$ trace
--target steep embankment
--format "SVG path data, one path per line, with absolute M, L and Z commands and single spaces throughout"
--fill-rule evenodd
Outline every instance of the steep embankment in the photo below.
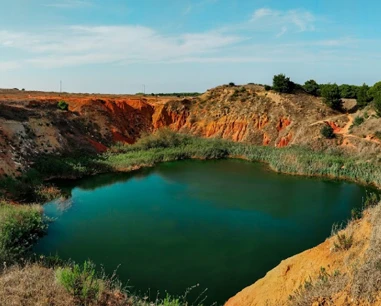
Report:
M 252 285 L 244 289 L 226 303 L 226 306 L 237 306 L 248 305 L 252 306 L 273 305 L 311 305 L 315 306 L 326 305 L 344 306 L 381 305 L 380 289 L 381 271 L 379 267 L 380 261 L 380 256 L 376 250 L 379 248 L 381 240 L 380 229 L 381 207 L 379 205 L 366 211 L 362 219 L 351 222 L 339 235 L 345 235 L 345 242 L 340 242 L 337 234 L 329 238 L 324 242 L 316 247 L 282 261 L 277 267 L 267 273 L 265 277 L 259 280 Z
M 295 144 L 300 145 L 307 145 L 317 149 L 339 146 L 346 150 L 365 152 L 379 152 L 380 144 L 374 136 L 374 130 L 380 120 L 373 118 L 364 136 L 361 129 L 355 133 L 349 134 L 347 130 L 351 117 L 334 111 L 325 106 L 320 99 L 302 93 L 294 95 L 280 95 L 273 92 L 266 92 L 261 86 L 248 85 L 244 86 L 221 86 L 210 90 L 198 98 L 180 98 L 174 97 L 164 98 L 136 96 L 90 95 L 64 94 L 10 91 L 0 92 L 0 174 L 15 175 L 26 169 L 35 156 L 43 154 L 57 154 L 76 151 L 94 152 L 103 152 L 112 144 L 119 141 L 132 143 L 143 134 L 166 126 L 176 131 L 187 132 L 204 137 L 217 137 L 266 146 L 282 147 Z M 335 140 L 325 140 L 320 135 L 320 129 L 325 123 L 333 126 L 338 136 Z M 59 100 L 65 100 L 69 105 L 69 111 L 61 111 L 56 107 Z

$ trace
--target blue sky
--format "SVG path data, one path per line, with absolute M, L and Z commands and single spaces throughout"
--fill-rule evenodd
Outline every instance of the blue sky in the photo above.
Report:
M 360 84 L 364 82 L 372 84 L 381 79 L 381 20 L 379 16 L 381 1 L 335 0 L 122 0 L 0 0 L 0 88 L 21 88 L 41 90 L 58 90 L 60 79 L 66 92 L 134 93 L 141 91 L 144 83 L 148 92 L 201 91 L 227 82 L 244 83 L 271 83 L 273 74 L 284 73 L 300 84 L 311 78 L 321 82 L 330 82 Z

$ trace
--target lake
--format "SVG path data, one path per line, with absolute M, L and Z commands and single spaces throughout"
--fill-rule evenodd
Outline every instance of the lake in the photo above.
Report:
M 72 259 L 78 262 L 90 259 L 98 265 L 103 265 L 109 274 L 116 270 L 120 279 L 132 286 L 131 290 L 155 297 L 158 290 L 165 296 L 165 290 L 172 294 L 183 294 L 187 288 L 199 284 L 189 297 L 194 300 L 205 288 L 206 304 L 214 302 L 221 304 L 236 293 L 262 277 L 282 260 L 323 242 L 330 234 L 333 223 L 348 220 L 352 208 L 361 207 L 362 199 L 365 195 L 365 187 L 347 182 L 278 174 L 269 170 L 266 165 L 237 160 L 198 161 L 191 160 L 163 163 L 153 168 L 140 170 L 132 173 L 100 175 L 80 180 L 58 183 L 71 195 L 67 201 L 54 201 L 45 205 L 46 214 L 57 219 L 50 225 L 48 233 L 36 246 L 35 251 L 44 254 L 57 254 L 64 259 Z

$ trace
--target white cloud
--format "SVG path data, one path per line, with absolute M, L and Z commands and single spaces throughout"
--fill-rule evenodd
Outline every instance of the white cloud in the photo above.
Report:
M 88 7 L 92 6 L 94 4 L 90 1 L 84 0 L 62 0 L 60 1 L 56 1 L 52 3 L 46 4 L 45 6 L 58 8 L 65 9 L 79 8 Z
M 47 68 L 52 68 L 93 64 L 114 64 L 123 65 L 133 63 L 177 63 L 181 62 L 218 63 L 229 62 L 233 63 L 256 62 L 296 62 L 326 60 L 344 61 L 359 53 L 352 51 L 360 42 L 348 37 L 333 39 L 301 41 L 292 41 L 286 44 L 272 38 L 265 39 L 261 38 L 262 44 L 256 43 L 256 34 L 266 31 L 272 31 L 275 37 L 289 37 L 293 32 L 313 30 L 315 17 L 303 10 L 293 10 L 284 12 L 268 9 L 260 9 L 255 11 L 250 21 L 222 29 L 193 33 L 187 33 L 172 35 L 165 35 L 149 27 L 129 25 L 113 26 L 92 26 L 76 25 L 54 28 L 30 30 L 25 32 L 0 30 L 0 49 L 7 58 L 12 60 L 13 54 L 18 54 L 17 66 L 14 62 L 3 62 L 1 70 L 14 69 L 24 65 Z
M 302 32 L 307 31 L 311 31 L 315 30 L 315 26 L 316 18 L 311 12 L 305 10 L 299 9 L 284 11 L 274 10 L 266 8 L 261 8 L 256 10 L 253 14 L 251 19 L 251 23 L 262 28 L 262 29 L 271 30 L 277 29 L 283 31 L 282 29 L 287 28 L 292 28 L 296 31 Z
M 283 36 L 287 31 L 288 30 L 286 26 L 283 26 L 281 30 L 276 36 L 277 38 Z
M 220 52 L 223 48 L 231 46 L 245 39 L 236 35 L 226 35 L 216 32 L 193 33 L 170 36 L 162 35 L 149 28 L 140 26 L 70 26 L 64 28 L 46 30 L 44 34 L 37 32 L 18 32 L 0 31 L 0 44 L 5 48 L 14 48 L 22 50 L 27 53 L 29 58 L 26 62 L 36 65 L 49 68 L 83 64 L 119 62 L 123 63 L 140 62 L 159 62 L 175 60 L 179 58 L 193 56 L 203 56 L 211 53 Z

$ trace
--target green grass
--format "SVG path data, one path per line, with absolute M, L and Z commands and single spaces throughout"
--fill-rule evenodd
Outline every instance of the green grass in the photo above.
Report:
M 10 262 L 11 263 L 26 255 L 33 245 L 45 232 L 47 228 L 47 222 L 43 216 L 41 207 L 37 205 L 13 205 L 0 201 L 0 262 Z
M 121 171 L 129 171 L 140 167 L 151 166 L 161 162 L 189 159 L 206 159 L 241 158 L 251 161 L 258 161 L 267 163 L 272 170 L 279 172 L 298 175 L 319 176 L 349 180 L 364 184 L 372 184 L 381 188 L 381 164 L 377 161 L 370 162 L 356 157 L 347 156 L 343 154 L 314 151 L 306 147 L 300 147 L 294 146 L 282 148 L 259 146 L 213 138 L 201 138 L 184 134 L 179 134 L 166 129 L 143 137 L 132 145 L 118 144 L 114 146 L 107 152 L 99 156 L 56 157 L 46 156 L 39 159 L 35 164 L 35 169 L 44 177 L 51 177 L 74 178 L 99 173 Z
M 106 166 L 115 170 L 125 170 L 140 166 L 151 166 L 159 162 L 195 158 L 204 159 L 227 158 L 243 158 L 250 161 L 258 161 L 267 163 L 274 171 L 292 174 L 311 176 L 322 176 L 350 180 L 365 184 L 372 184 L 381 187 L 381 166 L 376 162 L 371 162 L 339 154 L 315 151 L 305 147 L 295 147 L 277 148 L 239 143 L 218 139 L 205 139 L 182 134 L 176 134 L 165 129 L 145 137 L 133 145 L 116 145 L 109 152 L 105 154 L 100 162 Z
M 55 273 L 56 278 L 57 282 L 65 288 L 75 299 L 78 304 L 83 305 L 88 305 L 94 301 L 98 300 L 100 297 L 100 295 L 102 284 L 101 280 L 97 278 L 95 269 L 95 265 L 89 261 L 85 261 L 83 265 L 76 264 L 71 267 L 58 268 Z

